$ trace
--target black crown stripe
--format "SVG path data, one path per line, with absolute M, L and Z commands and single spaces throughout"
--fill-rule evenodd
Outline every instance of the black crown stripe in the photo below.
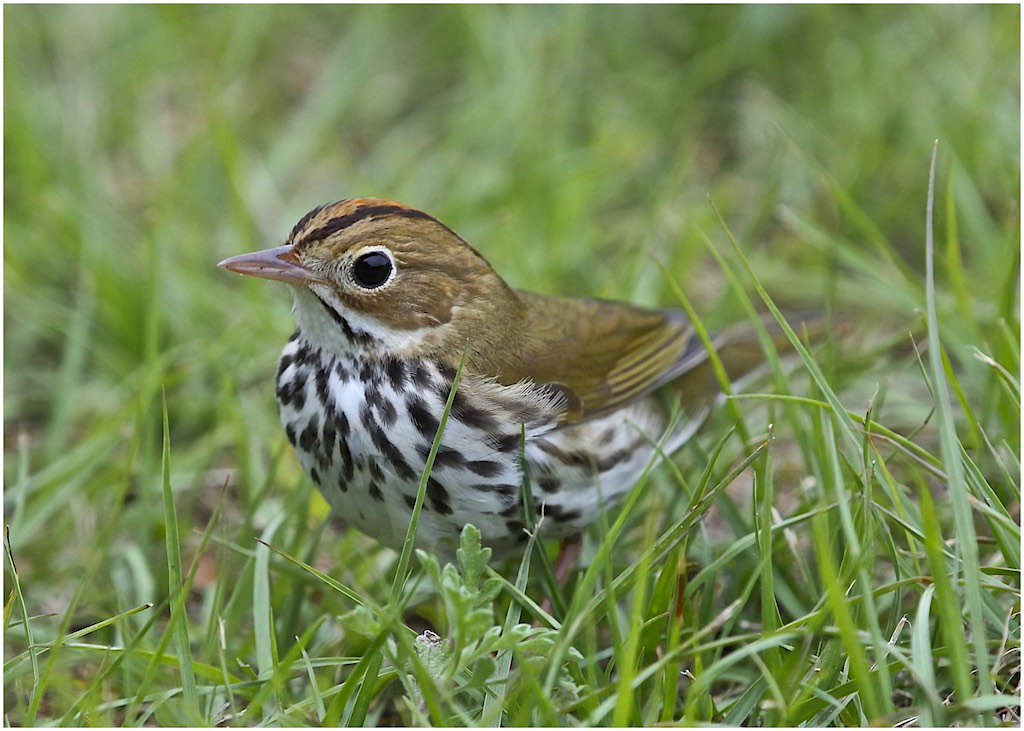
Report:
M 290 242 L 294 242 L 301 233 L 317 214 L 318 214 L 327 206 L 321 205 L 314 208 L 304 215 L 296 224 L 291 231 L 287 240 Z
M 362 206 L 351 213 L 342 216 L 334 217 L 321 226 L 301 236 L 301 240 L 294 240 L 297 232 L 293 231 L 293 244 L 299 244 L 306 241 L 313 241 L 325 238 L 337 232 L 345 229 L 366 218 L 384 216 L 396 216 L 417 219 L 437 220 L 430 215 L 418 210 L 392 205 Z M 307 223 L 311 219 L 308 213 L 303 220 Z M 301 230 L 301 222 L 296 228 Z

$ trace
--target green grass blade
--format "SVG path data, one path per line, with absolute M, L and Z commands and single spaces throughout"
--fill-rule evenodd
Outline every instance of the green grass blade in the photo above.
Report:
M 821 579 L 825 589 L 827 606 L 834 619 L 845 650 L 848 655 L 849 674 L 858 691 L 859 701 L 864 706 L 864 713 L 867 718 L 880 718 L 882 703 L 872 679 L 868 661 L 860 638 L 857 624 L 844 587 L 840 584 L 841 578 L 833 556 L 834 546 L 833 538 L 829 533 L 824 516 L 818 516 L 810 522 L 813 530 Z
M 759 580 L 761 612 L 761 624 L 764 632 L 769 635 L 776 631 L 781 624 L 775 582 L 773 514 L 775 506 L 774 481 L 774 465 L 772 454 L 773 429 L 770 424 L 764 460 L 754 472 L 755 528 L 759 559 Z M 781 658 L 776 648 L 769 648 L 763 656 L 763 660 L 772 671 L 777 672 L 781 669 Z
M 509 679 L 513 658 L 512 651 L 506 651 L 496 659 L 496 669 L 494 676 L 495 692 L 486 694 L 479 721 L 497 727 L 502 726 L 507 714 L 506 703 Z M 531 557 L 533 553 L 531 544 L 524 554 L 517 573 L 514 588 L 516 595 L 525 596 L 530 572 Z M 520 622 L 522 605 L 519 601 L 510 601 L 502 627 L 502 631 L 507 634 Z M 524 485 L 524 494 L 529 494 L 529 484 Z M 535 541 L 535 536 L 531 535 L 530 540 Z M 526 513 L 531 514 L 528 507 Z M 528 481 L 524 478 L 524 483 Z
M 925 544 L 931 576 L 935 589 L 941 634 L 944 639 L 952 683 L 958 698 L 969 698 L 973 694 L 968 650 L 960 612 L 961 606 L 953 579 L 954 573 L 949 567 L 953 561 L 944 554 L 943 538 L 929 485 L 921 484 L 919 492 L 919 498 L 922 520 L 925 532 Z
M 12 594 L 17 603 L 22 616 L 28 656 L 31 667 L 33 681 L 31 699 L 26 717 L 30 726 L 37 713 L 42 699 L 43 688 L 40 682 L 40 673 L 38 661 L 38 654 L 30 617 L 28 613 L 17 568 L 14 561 L 12 549 L 10 543 L 10 534 L 9 527 L 5 526 L 4 545 L 5 559 L 13 587 Z M 7 671 L 5 662 L 5 675 Z
M 946 473 L 957 538 L 956 549 L 960 563 L 953 576 L 959 575 L 963 583 L 969 625 L 971 629 L 977 672 L 978 693 L 985 695 L 993 693 L 986 643 L 986 631 L 982 604 L 978 547 L 971 506 L 971 498 L 960 457 L 961 449 L 950 407 L 949 387 L 943 362 L 939 320 L 937 312 L 935 285 L 933 217 L 936 166 L 938 147 L 937 140 L 932 151 L 926 221 L 926 297 L 928 328 L 928 351 L 929 373 L 935 394 L 936 419 L 939 432 L 941 452 Z M 958 700 L 965 704 L 975 692 L 963 683 L 963 672 L 956 672 L 961 681 L 957 688 Z M 951 626 L 946 628 L 947 637 L 955 629 Z
M 361 727 L 365 725 L 368 709 L 375 696 L 376 687 L 383 659 L 381 653 L 371 653 L 369 662 L 366 667 L 349 717 L 344 720 L 344 725 L 352 727 Z
M 368 682 L 371 667 L 375 664 L 378 668 L 381 648 L 386 641 L 387 633 L 381 633 L 366 647 L 361 658 L 341 686 L 328 707 L 324 722 L 324 727 L 336 727 L 341 725 L 350 701 L 362 683 Z
M 272 544 L 257 537 L 257 541 L 292 564 L 313 576 L 322 583 L 346 597 L 358 605 L 367 606 L 379 614 L 382 610 L 365 596 L 305 562 L 278 548 Z
M 938 693 L 935 674 L 935 668 L 938 662 L 932 649 L 929 630 L 932 625 L 930 620 L 932 600 L 936 588 L 934 584 L 925 587 L 915 615 L 911 638 L 911 650 L 913 665 L 925 702 L 924 707 L 926 715 L 922 719 L 922 727 L 942 726 L 946 725 L 944 708 Z
M 270 583 L 270 560 L 271 551 L 266 547 L 286 517 L 278 514 L 265 529 L 255 556 L 252 607 L 257 675 L 260 681 L 270 683 L 278 662 Z M 274 692 L 274 706 L 267 712 L 272 714 L 280 708 L 280 700 Z
M 161 460 L 163 504 L 169 594 L 171 598 L 171 614 L 169 630 L 173 636 L 173 645 L 178 659 L 183 698 L 198 720 L 201 706 L 197 692 L 187 614 L 185 604 L 187 597 L 182 569 L 177 517 L 173 492 L 171 486 L 170 447 L 170 426 L 165 396 L 162 403 L 163 431 L 162 456 Z

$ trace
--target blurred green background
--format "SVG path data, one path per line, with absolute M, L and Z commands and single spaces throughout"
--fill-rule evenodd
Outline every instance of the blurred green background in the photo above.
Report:
M 977 346 L 1015 372 L 1019 362 L 1020 10 L 1018 6 L 455 6 L 4 6 L 4 508 L 31 613 L 73 611 L 72 627 L 149 600 L 165 586 L 159 476 L 161 398 L 167 399 L 175 484 L 185 528 L 205 525 L 229 469 L 239 468 L 246 479 L 233 482 L 228 525 L 261 526 L 300 477 L 278 427 L 271 383 L 277 355 L 293 326 L 285 288 L 233 277 L 214 267 L 225 256 L 277 244 L 305 211 L 323 202 L 364 194 L 396 199 L 433 213 L 477 247 L 512 285 L 549 293 L 588 294 L 670 306 L 674 279 L 715 326 L 744 316 L 707 246 L 730 250 L 716 207 L 771 294 L 789 307 L 829 307 L 854 321 L 863 343 L 909 343 L 908 329 L 922 335 L 925 197 L 932 142 L 938 138 L 939 310 L 953 363 L 993 438 L 1017 448 L 1019 406 L 986 380 L 989 369 L 972 356 Z M 917 371 L 913 359 L 856 358 L 860 384 L 847 407 L 862 411 L 874 391 Z M 927 418 L 920 383 L 894 421 L 908 425 Z

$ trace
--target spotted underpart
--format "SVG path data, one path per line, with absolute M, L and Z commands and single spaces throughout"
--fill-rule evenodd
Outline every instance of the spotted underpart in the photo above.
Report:
M 720 379 L 743 379 L 763 364 L 763 329 L 742 328 L 700 339 L 683 311 L 646 308 L 603 300 L 542 295 L 512 289 L 474 248 L 434 217 L 402 204 L 377 198 L 353 198 L 313 209 L 296 224 L 283 245 L 226 259 L 218 264 L 231 272 L 285 283 L 293 293 L 298 328 L 281 355 L 276 387 L 282 425 L 303 466 L 334 509 L 349 524 L 391 547 L 403 545 L 415 506 L 423 504 L 415 543 L 448 559 L 464 525 L 473 523 L 498 555 L 515 555 L 537 525 L 543 537 L 576 534 L 616 504 L 660 455 L 673 453 L 696 429 L 718 399 Z M 784 331 L 770 335 L 777 350 L 790 346 Z M 714 368 L 704 348 L 709 342 L 717 354 Z M 688 418 L 669 420 L 676 404 Z
M 552 412 L 561 407 L 556 392 L 537 399 L 538 386 L 504 387 L 465 375 L 460 384 L 429 476 L 416 544 L 449 555 L 465 523 L 473 523 L 499 555 L 509 553 L 528 539 L 522 497 L 521 443 L 525 432 L 525 456 L 536 513 L 529 522 L 540 524 L 543 537 L 574 535 L 594 521 L 600 510 L 615 505 L 655 455 L 651 439 L 660 437 L 666 425 L 659 411 L 641 403 L 611 415 L 568 427 L 554 428 Z M 313 345 L 297 330 L 282 353 L 276 380 L 280 415 L 285 431 L 302 464 L 334 510 L 354 527 L 394 548 L 402 546 L 419 485 L 455 375 L 454 369 L 429 360 L 410 361 L 391 356 L 380 358 L 368 355 L 364 336 L 351 335 L 352 351 L 346 359 Z
M 380 199 L 355 199 L 312 210 L 294 227 L 283 247 L 226 262 L 242 273 L 285 281 L 294 293 L 298 328 L 281 355 L 276 384 L 281 421 L 302 465 L 337 514 L 359 530 L 396 549 L 404 541 L 422 481 L 425 495 L 415 543 L 450 559 L 462 528 L 471 522 L 498 555 L 512 555 L 528 539 L 527 528 L 538 524 L 543 537 L 577 534 L 604 510 L 617 504 L 659 453 L 655 445 L 668 429 L 668 414 L 652 391 L 690 361 L 681 317 L 627 310 L 637 334 L 609 349 L 631 346 L 630 357 L 608 365 L 612 375 L 597 381 L 576 368 L 573 383 L 553 358 L 531 358 L 528 337 L 518 337 L 515 358 L 496 357 L 494 350 L 506 344 L 481 324 L 485 293 L 504 295 L 505 312 L 525 312 L 536 296 L 509 290 L 476 251 L 429 214 Z M 361 283 L 356 268 L 365 252 L 385 253 L 392 278 Z M 665 438 L 664 454 L 675 450 L 699 424 L 701 414 Z M 453 395 L 458 352 L 465 353 L 467 366 Z M 607 306 L 589 300 L 583 312 L 608 315 Z M 525 512 L 523 483 L 531 488 L 534 515 Z M 425 481 L 426 463 L 440 429 L 441 434 L 431 470 Z M 636 364 L 663 363 L 653 376 Z M 446 425 L 441 420 L 449 396 L 452 406 Z M 587 351 L 587 364 L 599 354 Z

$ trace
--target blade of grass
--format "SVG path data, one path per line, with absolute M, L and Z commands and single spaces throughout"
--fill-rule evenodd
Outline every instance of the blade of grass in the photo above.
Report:
M 921 726 L 926 727 L 940 727 L 946 725 L 946 714 L 936 686 L 935 669 L 938 660 L 934 655 L 930 637 L 930 626 L 931 606 L 936 587 L 933 583 L 925 588 L 918 605 L 911 635 L 911 654 L 914 670 L 924 697 L 923 716 Z
M 632 604 L 629 630 L 615 657 L 615 668 L 618 676 L 615 703 L 612 715 L 612 726 L 623 727 L 636 724 L 636 700 L 632 686 L 637 673 L 636 665 L 639 659 L 641 633 L 647 601 L 648 577 L 650 570 L 650 553 L 645 551 L 638 564 L 636 581 L 631 599 Z M 609 591 L 609 596 L 613 596 L 613 591 Z
M 972 693 L 967 645 L 960 614 L 961 604 L 958 600 L 949 565 L 951 561 L 945 556 L 940 524 L 935 509 L 930 487 L 922 483 L 919 487 L 919 499 L 922 523 L 925 533 L 925 547 L 933 583 L 938 600 L 939 627 L 945 642 L 949 669 L 954 689 L 958 698 L 970 698 Z
M 274 647 L 274 664 L 267 672 L 261 669 L 258 681 L 258 690 L 253 695 L 248 707 L 261 710 L 262 721 L 271 726 L 282 723 L 281 714 L 285 707 L 284 700 L 288 698 L 287 685 L 295 674 L 294 667 L 319 628 L 327 618 L 324 614 L 305 627 L 301 636 L 296 637 L 296 643 L 291 646 L 284 657 L 278 657 L 276 643 Z M 268 697 L 272 702 L 268 711 L 265 707 Z
M 260 538 L 256 538 L 257 541 L 292 564 L 313 576 L 321 582 L 359 605 L 367 606 L 377 614 L 381 613 L 382 609 L 365 596 L 339 582 L 332 577 Z
M 925 241 L 926 263 L 926 298 L 928 329 L 928 356 L 932 386 L 935 392 L 936 421 L 939 432 L 941 454 L 948 479 L 948 486 L 957 539 L 956 549 L 960 559 L 959 571 L 954 570 L 954 577 L 961 571 L 977 671 L 978 692 L 982 695 L 989 695 L 993 693 L 987 649 L 987 635 L 982 604 L 978 547 L 970 502 L 972 498 L 969 492 L 960 455 L 961 448 L 949 403 L 950 399 L 949 387 L 943 362 L 935 288 L 933 219 L 934 211 L 934 193 L 938 144 L 938 139 L 933 146 L 929 175 Z M 965 669 L 954 674 L 960 679 L 957 689 L 958 700 L 965 704 L 975 692 L 962 682 L 965 674 L 970 675 Z M 986 725 L 994 723 L 994 719 L 987 713 L 983 719 Z M 946 630 L 947 638 L 955 629 L 950 625 Z M 955 632 L 961 632 L 958 621 Z M 933 569 L 942 570 L 937 564 Z
M 326 715 L 326 707 L 323 701 L 323 696 L 318 686 L 316 675 L 309 656 L 305 647 L 303 645 L 301 652 L 304 667 L 306 671 L 309 682 L 318 720 L 322 723 Z
M 4 547 L 5 557 L 13 586 L 13 592 L 23 617 L 23 623 L 28 656 L 31 666 L 33 679 L 31 699 L 26 717 L 27 725 L 31 726 L 41 704 L 43 688 L 40 683 L 40 675 L 36 645 L 29 615 L 10 543 L 10 534 L 9 527 L 5 526 Z
M 846 591 L 840 583 L 841 578 L 832 553 L 835 549 L 834 540 L 829 532 L 825 517 L 819 514 L 811 522 L 822 583 L 826 591 L 826 603 L 834 619 L 847 654 L 849 668 L 848 673 L 858 692 L 860 702 L 865 708 L 864 712 L 867 718 L 879 718 L 881 705 L 870 671 Z
M 375 662 L 379 668 L 380 651 L 387 638 L 387 632 L 382 632 L 376 636 L 364 650 L 361 658 L 341 686 L 331 702 L 324 720 L 324 727 L 336 727 L 342 725 L 342 720 L 350 700 L 361 682 L 368 682 L 369 667 Z
M 506 715 L 509 676 L 514 653 L 507 651 L 496 658 L 496 669 L 493 676 L 495 688 L 494 692 L 485 697 L 479 721 L 497 727 L 502 726 Z M 531 530 L 530 543 L 522 558 L 514 586 L 517 593 L 525 595 L 529 576 L 533 543 L 538 538 Z M 507 634 L 520 622 L 522 606 L 519 602 L 511 601 L 507 610 L 502 632 Z M 528 483 L 524 487 L 524 496 L 530 494 Z M 525 466 L 525 455 L 521 454 L 521 463 Z M 525 512 L 531 514 L 532 505 Z M 524 484 L 528 480 L 524 476 Z
M 178 660 L 182 692 L 190 715 L 194 714 L 197 720 L 201 720 L 199 715 L 200 704 L 196 685 L 188 626 L 188 618 L 185 605 L 187 597 L 182 571 L 178 525 L 170 474 L 170 443 L 169 420 L 165 393 L 162 400 L 163 435 L 161 467 L 166 549 L 169 594 L 172 598 L 170 625 L 167 630 L 173 634 L 173 643 Z
M 754 474 L 755 528 L 759 558 L 759 579 L 762 630 L 767 634 L 773 633 L 782 624 L 776 597 L 773 553 L 774 533 L 773 529 L 774 487 L 773 477 L 774 471 L 774 464 L 771 447 L 774 439 L 774 428 L 769 424 L 764 460 L 755 466 Z M 781 657 L 776 647 L 765 650 L 763 658 L 768 667 L 774 672 L 779 671 L 781 664 Z
M 370 657 L 370 661 L 366 667 L 349 716 L 343 719 L 343 725 L 347 727 L 362 727 L 366 725 L 367 713 L 371 703 L 375 699 L 377 685 L 383 660 L 382 653 L 373 653 Z
M 287 515 L 279 514 L 272 519 L 265 529 L 260 544 L 255 553 L 252 605 L 252 614 L 257 674 L 259 680 L 266 683 L 271 681 L 278 663 L 269 574 L 270 570 L 269 561 L 271 553 L 267 546 Z M 280 709 L 282 701 L 274 692 L 270 715 Z
M 30 651 L 38 657 L 53 647 L 58 642 L 65 644 L 103 629 L 119 621 L 154 607 L 150 602 L 110 617 L 68 634 L 57 640 L 32 646 L 29 650 L 12 658 L 4 663 L 3 669 L 4 673 L 17 672 L 20 665 L 27 658 L 31 657 Z

